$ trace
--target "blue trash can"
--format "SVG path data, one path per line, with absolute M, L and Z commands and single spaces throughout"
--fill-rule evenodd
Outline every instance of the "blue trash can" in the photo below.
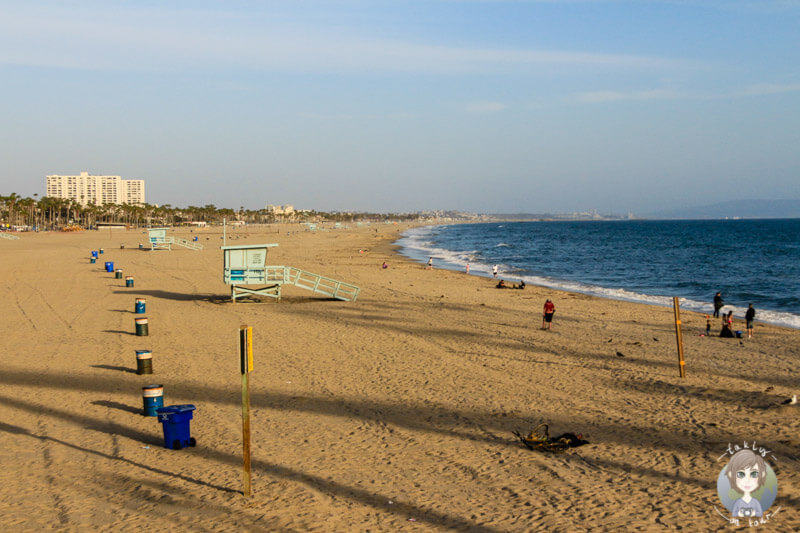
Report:
M 108 272 L 112 273 L 115 271 L 113 262 L 105 262 L 104 265 L 107 273 Z
M 196 406 L 189 404 L 162 407 L 157 409 L 158 419 L 162 424 L 164 435 L 165 447 L 169 449 L 174 449 L 178 450 L 188 446 L 192 447 L 196 445 L 195 439 L 191 437 L 190 430 L 190 422 L 193 417 L 193 412 Z
M 98 251 L 94 250 L 92 251 L 91 252 L 91 256 L 95 258 L 95 260 L 98 256 Z

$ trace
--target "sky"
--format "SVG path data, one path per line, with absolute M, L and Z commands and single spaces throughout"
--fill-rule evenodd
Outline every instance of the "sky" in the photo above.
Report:
M 0 195 L 44 196 L 47 174 L 106 174 L 145 180 L 147 203 L 257 209 L 273 203 L 323 211 L 411 212 L 425 210 L 459 210 L 483 213 L 601 212 L 638 214 L 740 199 L 799 199 L 800 183 L 800 0 L 226 0 L 158 1 L 152 0 L 0 1 Z

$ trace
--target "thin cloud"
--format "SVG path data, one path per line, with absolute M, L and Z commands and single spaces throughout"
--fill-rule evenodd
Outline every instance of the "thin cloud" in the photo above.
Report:
M 343 32 L 335 33 L 323 28 L 302 26 L 287 27 L 263 17 L 256 23 L 234 13 L 149 11 L 117 12 L 73 12 L 61 9 L 50 9 L 45 13 L 30 13 L 23 10 L 6 12 L 0 22 L 0 63 L 76 69 L 106 69 L 153 70 L 207 68 L 240 68 L 310 72 L 382 71 L 456 74 L 534 71 L 547 67 L 622 69 L 661 69 L 690 68 L 692 62 L 659 57 L 574 51 L 471 47 L 374 39 Z
M 474 102 L 466 105 L 466 111 L 470 113 L 480 114 L 485 113 L 494 113 L 504 111 L 509 107 L 505 104 L 500 102 Z
M 653 89 L 655 90 L 635 91 L 600 91 L 580 93 L 573 96 L 571 100 L 581 103 L 602 103 L 626 101 L 672 100 L 687 96 L 678 93 L 672 90 L 664 89 Z

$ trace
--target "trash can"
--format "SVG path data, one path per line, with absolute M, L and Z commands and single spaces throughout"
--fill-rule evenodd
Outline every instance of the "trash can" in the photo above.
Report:
M 157 416 L 157 409 L 163 407 L 163 394 L 164 392 L 163 385 L 159 384 L 153 384 L 142 387 L 143 405 L 143 412 L 144 416 Z
M 136 350 L 137 368 L 136 373 L 140 375 L 153 373 L 152 362 L 152 354 L 151 350 Z M 163 395 L 163 388 L 162 390 L 162 397 Z
M 164 444 L 166 448 L 179 450 L 188 446 L 192 447 L 196 445 L 195 439 L 191 437 L 190 430 L 190 422 L 193 417 L 193 412 L 196 406 L 189 404 L 176 405 L 158 408 L 157 413 L 158 419 L 162 424 L 164 435 Z
M 104 249 L 102 248 L 99 249 L 99 254 L 104 254 Z
M 106 272 L 112 273 L 113 271 L 114 273 L 114 262 L 105 262 L 104 264 Z
M 118 279 L 122 279 L 123 277 L 123 270 L 121 269 L 116 269 L 115 274 L 115 278 Z
M 135 314 L 145 314 L 146 306 L 146 299 L 144 298 L 136 298 L 135 301 Z
M 148 320 L 145 316 L 141 318 L 135 318 L 135 332 L 136 336 L 149 336 L 149 327 Z
M 128 287 L 134 287 L 134 278 L 133 276 L 129 276 L 125 278 L 126 284 L 125 286 Z
M 95 258 L 99 257 L 98 256 L 98 251 L 94 250 L 92 251 L 91 252 L 91 256 Z
M 95 264 L 96 262 L 96 257 L 92 256 L 91 258 L 90 256 L 90 264 Z

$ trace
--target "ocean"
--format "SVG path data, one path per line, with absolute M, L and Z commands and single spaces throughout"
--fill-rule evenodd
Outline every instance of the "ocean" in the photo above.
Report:
M 757 310 L 756 320 L 800 329 L 800 219 L 743 220 L 657 221 L 514 222 L 440 225 L 416 228 L 406 232 L 398 242 L 403 255 L 422 263 L 433 257 L 435 267 L 464 271 L 468 262 L 471 274 L 491 277 L 493 264 L 499 265 L 499 278 L 615 299 L 671 307 L 673 296 L 681 297 L 681 308 L 711 314 L 713 295 L 720 290 L 726 304 L 725 311 L 733 310 L 736 317 L 743 317 L 749 303 Z

